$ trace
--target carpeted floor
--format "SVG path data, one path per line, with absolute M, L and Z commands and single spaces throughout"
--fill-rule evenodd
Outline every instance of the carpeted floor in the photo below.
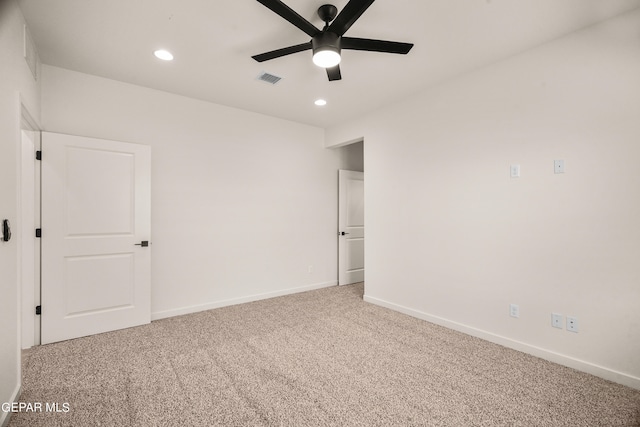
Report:
M 22 402 L 43 404 L 43 412 L 14 413 L 10 426 L 426 426 L 640 426 L 640 392 L 466 335 L 363 302 L 363 284 L 324 289 L 157 321 L 145 326 L 37 347 L 29 351 L 25 357 Z M 45 403 L 58 403 L 59 412 L 45 412 Z

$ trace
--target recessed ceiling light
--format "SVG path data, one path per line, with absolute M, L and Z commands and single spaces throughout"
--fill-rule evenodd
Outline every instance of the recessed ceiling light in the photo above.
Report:
M 174 59 L 173 55 L 168 51 L 163 49 L 159 49 L 159 50 L 154 51 L 154 55 L 158 58 L 166 61 L 170 61 Z
M 313 103 L 317 106 L 325 106 L 327 103 L 327 101 L 323 99 L 318 99 Z

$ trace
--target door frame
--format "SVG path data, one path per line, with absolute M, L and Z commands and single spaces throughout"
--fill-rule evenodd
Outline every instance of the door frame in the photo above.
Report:
M 35 313 L 35 307 L 40 304 L 40 240 L 35 238 L 35 229 L 40 226 L 40 169 L 35 157 L 36 151 L 40 150 L 40 128 L 21 99 L 20 104 L 20 136 L 17 141 L 17 216 L 19 223 L 16 229 L 17 233 L 18 278 L 20 298 L 20 348 L 26 349 L 40 344 L 40 319 Z M 25 133 L 31 133 L 32 145 L 25 147 Z M 28 276 L 34 280 L 29 280 L 23 272 L 33 270 L 33 274 Z M 23 165 L 33 163 L 33 168 L 26 169 Z M 26 202 L 27 197 L 33 201 L 32 205 Z M 33 174 L 33 176 L 25 176 L 25 174 Z
M 337 231 L 336 250 L 336 283 L 340 284 L 340 239 L 341 241 L 340 228 L 340 170 L 359 172 L 364 172 L 365 168 L 365 142 L 363 136 L 349 141 L 334 145 L 328 148 L 340 152 L 340 166 L 336 175 L 336 185 L 337 195 L 336 200 L 337 204 L 336 209 L 336 227 Z M 356 144 L 362 144 L 362 149 L 357 155 L 351 148 Z M 366 202 L 364 208 L 366 217 Z M 365 259 L 365 273 L 366 271 L 366 257 Z

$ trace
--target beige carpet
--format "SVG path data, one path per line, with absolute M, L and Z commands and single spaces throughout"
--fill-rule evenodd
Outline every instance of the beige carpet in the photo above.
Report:
M 438 426 L 640 426 L 640 392 L 367 303 L 362 300 L 363 285 L 330 288 L 157 321 L 149 325 L 35 348 L 25 358 L 23 393 L 20 401 L 58 403 L 61 411 L 68 402 L 69 412 L 15 413 L 9 426 Z

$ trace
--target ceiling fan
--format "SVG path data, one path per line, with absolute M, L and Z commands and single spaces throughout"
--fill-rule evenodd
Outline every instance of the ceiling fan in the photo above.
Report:
M 313 53 L 313 62 L 317 65 L 326 69 L 329 81 L 340 80 L 341 74 L 339 65 L 341 58 L 340 54 L 342 49 L 382 52 L 386 53 L 407 54 L 414 44 L 371 39 L 344 37 L 345 33 L 360 16 L 364 13 L 375 0 L 350 0 L 339 14 L 335 6 L 328 4 L 319 7 L 317 14 L 325 23 L 324 29 L 320 30 L 281 1 L 277 0 L 256 0 L 313 38 L 309 42 L 291 46 L 252 56 L 256 61 L 261 62 L 311 49 Z

